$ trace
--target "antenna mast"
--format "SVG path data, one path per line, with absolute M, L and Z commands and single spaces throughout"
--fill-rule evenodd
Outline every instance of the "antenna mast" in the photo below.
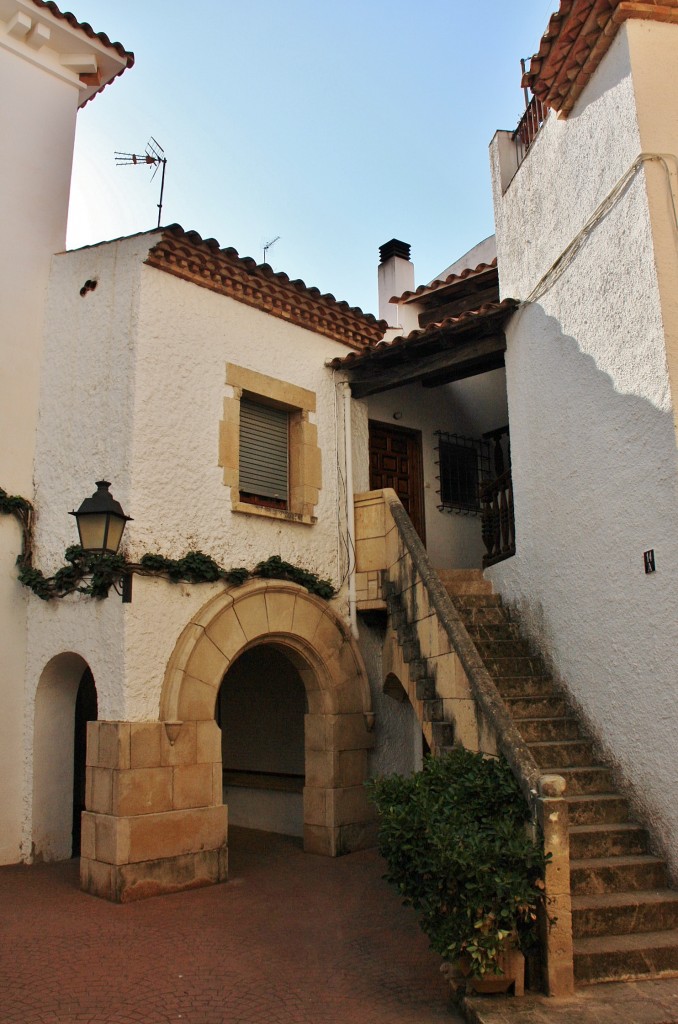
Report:
M 153 167 L 151 181 L 153 180 L 159 168 L 162 167 L 159 202 L 157 206 L 158 210 L 158 222 L 156 226 L 160 227 L 161 223 L 165 177 L 167 159 L 164 155 L 164 150 L 155 139 L 151 136 L 143 154 L 128 153 L 115 151 L 115 166 L 136 165 L 147 165 Z
M 266 263 L 266 255 L 268 250 L 279 240 L 281 236 L 277 236 L 263 246 L 263 262 Z

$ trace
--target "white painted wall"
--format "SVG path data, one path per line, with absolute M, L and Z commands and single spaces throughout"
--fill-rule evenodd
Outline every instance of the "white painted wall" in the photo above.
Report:
M 508 601 L 520 606 L 528 627 L 550 655 L 597 736 L 633 792 L 646 819 L 660 837 L 674 870 L 678 870 L 678 766 L 674 753 L 678 724 L 676 652 L 678 648 L 678 548 L 676 530 L 676 456 L 662 323 L 644 177 L 641 171 L 562 273 L 535 302 L 526 303 L 508 324 L 506 367 L 513 464 L 517 555 L 486 572 Z M 501 294 L 524 300 L 640 152 L 626 29 L 622 29 L 567 120 L 548 119 L 505 194 L 501 195 L 498 139 L 492 149 Z M 657 552 L 657 574 L 644 576 L 642 552 L 651 547 Z
M 485 549 L 482 542 L 480 517 L 465 516 L 439 511 L 438 473 L 435 430 L 443 430 L 478 439 L 486 431 L 505 425 L 508 421 L 504 370 L 497 370 L 433 389 L 424 388 L 420 385 L 410 385 L 368 397 L 369 418 L 394 426 L 420 430 L 422 435 L 424 490 L 427 553 L 436 568 L 480 568 Z
M 64 246 L 76 112 L 80 96 L 76 83 L 64 81 L 45 71 L 36 52 L 7 34 L 7 23 L 0 16 L 0 134 L 4 156 L 0 163 L 0 438 L 0 486 L 11 493 L 33 498 L 32 477 L 42 339 L 42 318 L 51 254 Z M 3 516 L 0 525 L 0 752 L 0 864 L 20 861 L 23 772 L 22 743 L 22 684 L 25 668 L 26 598 L 16 581 L 15 561 L 20 549 L 19 530 Z
M 112 493 L 135 520 L 128 525 L 124 546 L 132 560 L 151 550 L 176 558 L 193 549 L 202 549 L 223 564 L 253 566 L 273 553 L 340 583 L 345 524 L 343 495 L 337 480 L 337 434 L 343 430 L 341 401 L 335 416 L 335 376 L 324 363 L 347 350 L 344 346 L 142 264 L 156 234 L 151 233 L 56 256 L 50 285 L 35 472 L 37 509 L 35 564 L 50 574 L 61 565 L 65 548 L 78 540 L 74 520 L 67 514 L 94 490 L 94 480 L 104 477 L 112 482 Z M 31 788 L 35 694 L 44 665 L 63 651 L 75 652 L 90 666 L 97 686 L 100 719 L 156 720 L 164 671 L 178 637 L 191 616 L 220 589 L 220 584 L 193 586 L 135 577 L 133 604 L 123 605 L 115 595 L 100 603 L 77 595 L 51 604 L 29 599 L 25 764 L 27 790 Z M 218 461 L 219 422 L 222 417 L 226 363 L 230 361 L 316 392 L 318 409 L 315 416 L 323 461 L 323 483 L 314 526 L 233 513 Z M 96 279 L 97 288 L 80 297 L 83 282 Z M 30 807 L 25 806 L 24 835 L 30 840 Z M 334 606 L 345 615 L 345 587 Z

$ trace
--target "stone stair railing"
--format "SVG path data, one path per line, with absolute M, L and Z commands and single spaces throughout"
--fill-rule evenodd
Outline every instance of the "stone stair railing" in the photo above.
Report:
M 542 832 L 546 851 L 551 854 L 545 873 L 546 912 L 541 923 L 545 989 L 551 996 L 566 996 L 574 991 L 568 814 L 563 777 L 542 772 L 508 712 L 498 690 L 429 558 L 395 491 L 386 489 L 355 496 L 356 548 L 356 588 L 359 611 L 389 610 L 391 620 L 390 643 L 384 645 L 385 671 L 397 677 L 406 690 L 434 754 L 454 743 L 492 755 L 502 754 L 510 766 L 528 803 L 533 822 Z

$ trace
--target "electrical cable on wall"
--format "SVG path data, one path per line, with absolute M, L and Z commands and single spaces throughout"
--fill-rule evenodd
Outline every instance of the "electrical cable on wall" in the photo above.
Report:
M 613 187 L 569 244 L 542 277 L 523 303 L 533 302 L 540 297 L 554 284 L 575 258 L 595 227 L 603 220 L 626 190 L 644 163 L 653 161 L 661 163 L 665 171 L 673 216 L 674 228 L 678 229 L 678 215 L 674 193 L 671 184 L 671 173 L 669 161 L 678 166 L 678 159 L 672 154 L 642 152 L 634 161 Z

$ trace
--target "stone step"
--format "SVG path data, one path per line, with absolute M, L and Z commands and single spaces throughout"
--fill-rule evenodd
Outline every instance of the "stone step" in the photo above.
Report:
M 537 656 L 512 657 L 494 657 L 485 659 L 485 665 L 489 673 L 495 677 L 515 676 L 544 675 L 543 661 Z
M 678 928 L 672 930 L 623 935 L 593 936 L 575 940 L 574 949 L 575 979 L 581 984 L 605 981 L 634 980 L 650 977 L 675 976 L 678 971 Z
M 417 659 L 419 659 L 421 654 L 419 641 L 415 638 L 406 640 L 400 643 L 403 659 L 406 663 L 410 663 Z
M 416 698 L 419 700 L 426 700 L 435 699 L 436 695 L 435 681 L 432 677 L 427 675 L 416 680 L 415 687 Z
M 491 626 L 510 626 L 505 609 L 495 602 L 489 605 L 462 606 L 458 600 L 454 602 L 456 609 L 467 628 Z
M 444 717 L 443 704 L 442 700 L 438 699 L 422 700 L 422 720 L 425 722 L 442 722 Z
M 489 580 L 484 580 L 481 578 L 473 577 L 469 579 L 451 579 L 443 578 L 440 571 L 440 581 L 451 597 L 474 597 L 478 595 L 487 595 L 492 594 L 492 585 Z
M 570 865 L 571 891 L 572 895 L 589 895 L 613 892 L 634 891 L 667 888 L 666 864 L 658 858 L 646 854 L 634 856 L 581 859 L 571 859 Z
M 408 666 L 409 679 L 413 682 L 426 677 L 428 673 L 428 667 L 425 659 L 418 657 L 409 661 Z
M 478 609 L 500 608 L 504 616 L 506 616 L 506 611 L 502 608 L 500 595 L 489 593 L 484 594 L 466 595 L 450 595 L 454 604 L 460 612 L 471 612 Z
M 435 570 L 442 581 L 475 581 L 479 580 L 484 581 L 483 570 L 479 568 L 442 568 Z
M 521 639 L 509 638 L 511 639 L 491 640 L 474 640 L 476 647 L 483 660 L 522 657 L 534 657 L 531 646 L 525 640 Z
M 454 727 L 453 723 L 441 721 L 434 721 L 432 724 L 432 733 L 433 741 L 437 749 L 452 747 L 454 744 Z
M 570 717 L 534 718 L 523 718 L 516 720 L 516 724 L 523 738 L 527 743 L 540 742 L 546 742 L 581 739 L 577 719 Z
M 590 825 L 574 825 L 569 828 L 570 844 L 570 857 L 574 859 L 639 855 L 647 853 L 648 839 L 647 832 L 640 826 L 631 822 L 623 823 L 601 823 Z
M 629 810 L 627 800 L 615 793 L 603 793 L 599 794 L 571 795 L 564 796 L 568 804 L 569 820 L 570 826 L 580 824 L 626 822 L 629 818 Z
M 551 697 L 555 695 L 554 684 L 550 677 L 542 675 L 518 675 L 510 676 L 495 677 L 495 684 L 502 697 L 529 697 L 533 696 L 546 697 Z
M 606 767 L 599 765 L 595 766 L 572 767 L 559 769 L 558 773 L 566 780 L 566 793 L 571 796 L 586 794 L 606 794 L 615 795 L 611 770 Z
M 511 716 L 516 720 L 516 725 L 522 719 L 554 718 L 567 717 L 568 709 L 566 701 L 562 698 L 551 696 L 546 697 L 530 696 L 524 697 L 505 697 L 504 702 Z
M 522 638 L 519 628 L 515 623 L 507 622 L 504 618 L 501 622 L 478 623 L 467 623 L 466 626 L 468 632 L 474 642 L 483 641 L 488 641 L 495 642 L 502 641 L 521 640 Z
M 573 935 L 575 939 L 596 935 L 613 935 L 678 929 L 678 892 L 668 889 L 590 895 L 572 896 Z
M 561 768 L 577 766 L 588 766 L 595 762 L 591 742 L 584 739 L 576 739 L 557 742 L 541 742 L 527 743 L 538 766 L 548 771 L 557 772 Z

